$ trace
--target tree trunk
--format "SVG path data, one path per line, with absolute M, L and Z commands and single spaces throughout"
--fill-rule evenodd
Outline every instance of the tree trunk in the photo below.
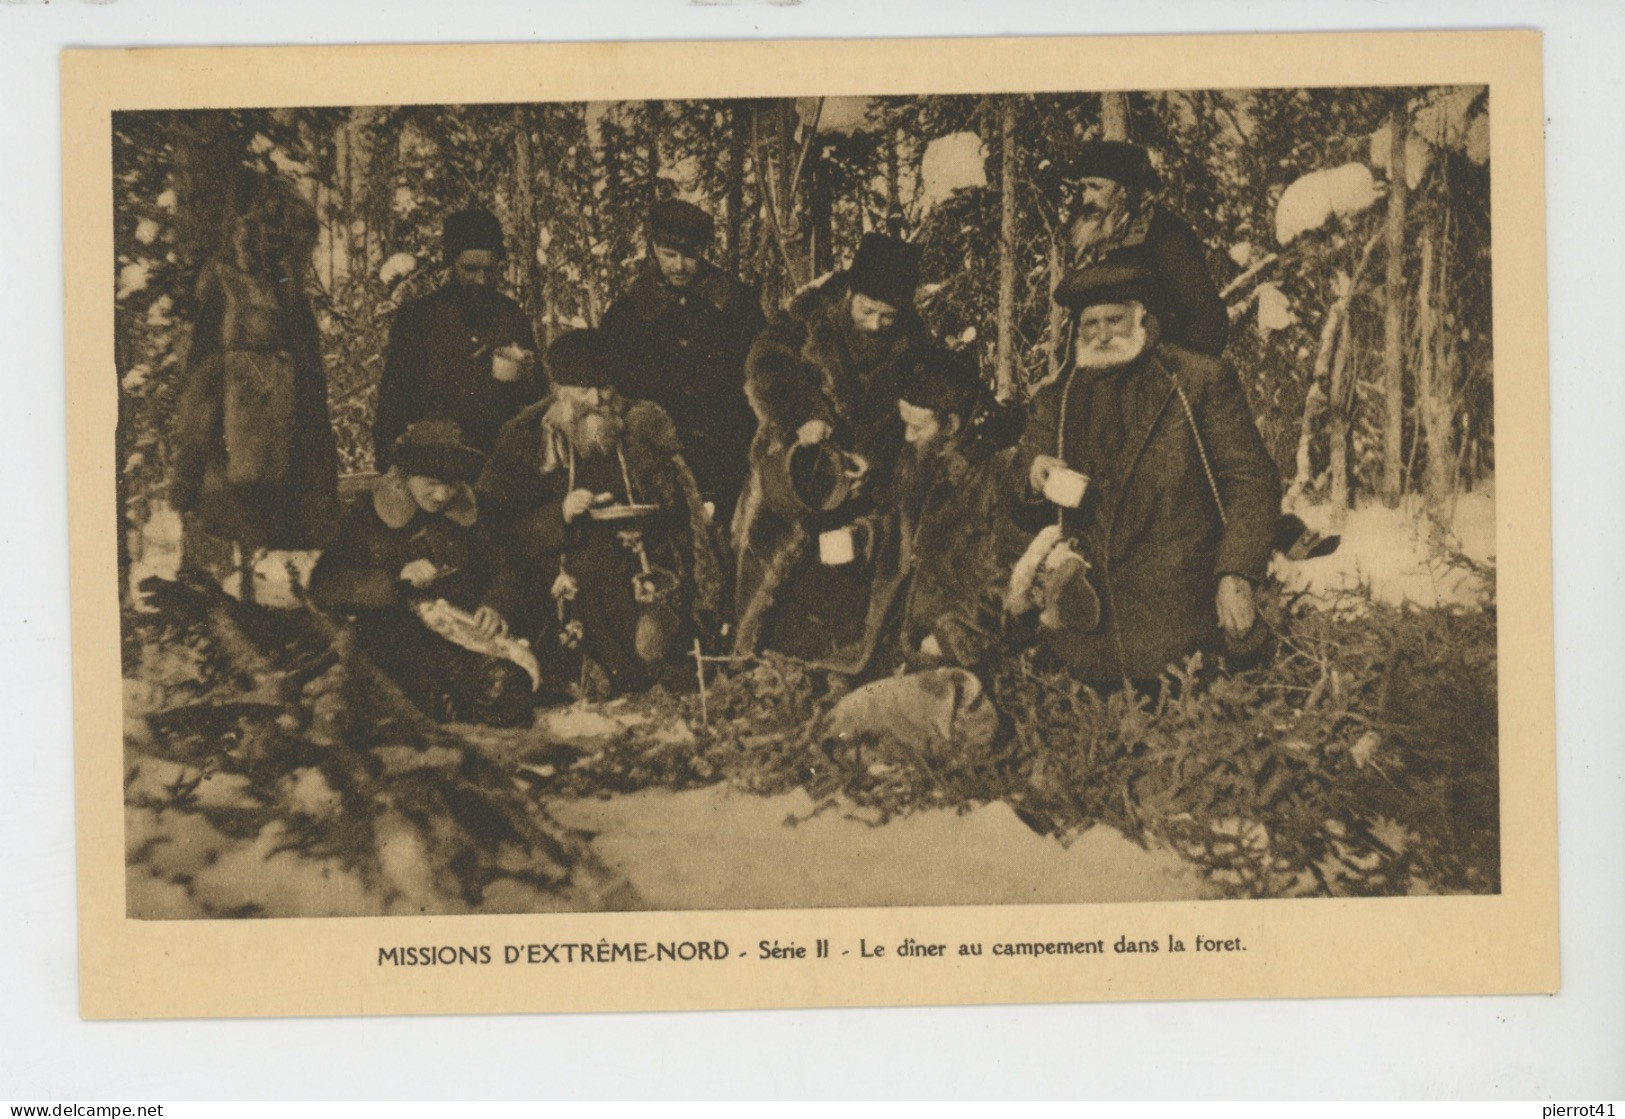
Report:
M 660 143 L 662 132 L 663 102 L 659 100 L 645 101 L 648 135 L 648 153 L 646 187 L 646 209 L 653 206 L 660 198 L 659 182 L 662 165 Z
M 731 275 L 739 276 L 743 259 L 741 242 L 744 226 L 744 182 L 748 143 L 746 114 L 748 109 L 743 101 L 729 102 L 728 112 L 729 126 L 729 176 L 726 195 L 727 245 L 727 266 Z
M 1000 122 L 1000 180 L 1001 202 L 997 327 L 996 394 L 1000 400 L 1008 400 L 1013 392 L 1015 381 L 1015 351 L 1016 241 L 1015 152 L 1016 99 L 1013 94 L 999 98 Z
M 1114 141 L 1126 141 L 1130 139 L 1128 95 L 1122 91 L 1102 92 L 1101 119 L 1103 139 Z
M 535 159 L 531 128 L 531 108 L 524 105 L 516 105 L 513 110 L 514 124 L 514 239 L 518 250 L 523 307 L 533 327 L 540 317 L 542 309 L 543 271 L 537 258 L 538 234 L 534 188 L 535 180 Z
M 1334 526 L 1341 527 L 1349 510 L 1351 493 L 1349 456 L 1351 440 L 1353 389 L 1348 376 L 1350 336 L 1346 305 L 1339 323 L 1330 376 L 1328 428 L 1329 450 L 1329 486 Z
M 1404 96 L 1396 96 L 1390 119 L 1389 193 L 1386 220 L 1386 266 L 1384 316 L 1384 390 L 1382 500 L 1391 507 L 1397 505 L 1404 486 L 1403 423 L 1404 395 L 1405 315 L 1404 237 L 1408 194 L 1406 163 L 1407 116 Z
M 1046 342 L 1047 360 L 1047 371 L 1046 382 L 1058 378 L 1070 355 L 1066 351 L 1070 341 L 1066 336 L 1067 310 L 1054 300 L 1054 293 L 1064 276 L 1064 264 L 1065 256 L 1058 232 L 1052 231 L 1049 240 L 1048 277 L 1048 289 L 1049 295 Z
M 1444 523 L 1455 489 L 1455 452 L 1452 446 L 1453 390 L 1442 354 L 1444 339 L 1434 317 L 1435 284 L 1434 279 L 1434 240 L 1430 235 L 1421 243 L 1421 263 L 1417 306 L 1419 343 L 1417 377 L 1417 393 L 1420 418 L 1426 445 L 1425 494 L 1430 510 Z

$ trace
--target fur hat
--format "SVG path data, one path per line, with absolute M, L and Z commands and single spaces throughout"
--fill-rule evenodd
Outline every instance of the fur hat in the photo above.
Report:
M 552 384 L 594 388 L 614 387 L 617 381 L 619 355 L 615 348 L 598 329 L 586 328 L 573 331 L 558 338 L 548 348 L 545 360 Z
M 445 220 L 443 226 L 443 246 L 446 265 L 453 265 L 462 252 L 473 250 L 491 251 L 501 258 L 505 255 L 504 233 L 496 216 L 487 210 L 475 208 L 451 214 Z
M 1155 312 L 1160 301 L 1157 285 L 1150 271 L 1137 264 L 1105 262 L 1075 269 L 1065 275 L 1053 294 L 1055 302 L 1076 312 L 1097 304 L 1137 302 Z
M 851 290 L 890 305 L 900 310 L 912 306 L 919 281 L 920 264 L 923 250 L 920 246 L 878 233 L 867 233 L 862 239 L 846 278 Z
M 430 477 L 445 482 L 471 482 L 477 478 L 485 462 L 486 453 L 465 443 L 460 427 L 453 421 L 442 419 L 424 419 L 409 425 L 393 444 L 392 461 L 402 474 Z
M 1121 141 L 1100 140 L 1084 144 L 1076 155 L 1068 159 L 1059 160 L 1057 169 L 1062 178 L 1073 181 L 1085 178 L 1105 178 L 1121 184 L 1127 188 L 1147 191 L 1155 189 L 1160 183 L 1160 178 L 1152 166 L 1147 151 L 1137 145 Z
M 927 408 L 941 416 L 957 416 L 962 425 L 968 424 L 984 392 L 977 363 L 970 354 L 933 347 L 914 356 L 903 370 L 899 394 L 903 401 L 916 407 Z
M 657 203 L 651 208 L 649 216 L 649 237 L 655 244 L 676 250 L 693 257 L 701 257 L 712 242 L 716 225 L 711 216 L 695 205 L 676 199 L 668 199 Z

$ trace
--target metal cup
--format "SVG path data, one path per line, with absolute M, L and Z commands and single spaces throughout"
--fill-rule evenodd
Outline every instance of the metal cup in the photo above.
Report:
M 524 364 L 528 351 L 516 345 L 512 344 L 495 349 L 492 356 L 492 375 L 498 382 L 511 383 L 520 380 L 523 374 Z
M 849 526 L 819 533 L 819 554 L 821 563 L 828 566 L 840 566 L 854 561 L 855 555 L 854 539 L 852 530 Z
M 1069 468 L 1059 468 L 1052 471 L 1046 479 L 1043 488 L 1044 497 L 1056 505 L 1068 508 L 1077 508 L 1081 503 L 1087 489 L 1088 479 L 1086 475 Z

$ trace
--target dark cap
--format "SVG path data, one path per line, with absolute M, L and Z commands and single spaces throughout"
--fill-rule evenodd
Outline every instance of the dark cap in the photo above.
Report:
M 862 239 L 852 265 L 846 275 L 851 290 L 880 301 L 900 310 L 912 306 L 918 283 L 922 251 L 921 246 L 879 233 L 867 233 Z
M 962 423 L 968 423 L 984 392 L 977 364 L 970 354 L 933 347 L 914 356 L 903 371 L 899 394 L 903 401 L 916 407 L 927 408 L 941 416 L 958 416 Z
M 1155 312 L 1159 302 L 1157 287 L 1150 272 L 1140 265 L 1108 262 L 1072 270 L 1062 279 L 1053 296 L 1055 302 L 1076 312 L 1096 304 L 1137 302 Z
M 1088 178 L 1104 178 L 1120 183 L 1126 187 L 1147 190 L 1155 189 L 1161 183 L 1145 149 L 1127 142 L 1102 140 L 1086 143 L 1074 157 L 1059 159 L 1057 169 L 1062 177 L 1069 180 Z
M 594 388 L 613 387 L 617 382 L 618 352 L 599 330 L 588 328 L 573 331 L 560 337 L 549 346 L 546 355 L 547 370 L 552 384 Z
M 689 256 L 702 257 L 714 238 L 715 224 L 711 216 L 695 205 L 676 199 L 668 199 L 657 203 L 651 208 L 649 216 L 649 238 L 656 244 L 679 251 Z
M 446 264 L 453 265 L 461 253 L 470 250 L 490 251 L 501 257 L 506 254 L 502 227 L 495 215 L 484 209 L 471 209 L 449 215 L 443 223 L 443 245 Z
M 459 424 L 447 419 L 424 419 L 409 425 L 393 444 L 392 462 L 403 474 L 429 477 L 444 482 L 471 482 L 478 477 L 486 458 L 485 453 L 465 443 Z

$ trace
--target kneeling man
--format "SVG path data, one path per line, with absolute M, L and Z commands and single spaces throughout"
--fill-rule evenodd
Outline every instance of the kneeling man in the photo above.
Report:
M 1073 312 L 1075 348 L 1067 370 L 1035 396 L 1017 460 L 1016 487 L 1032 528 L 1047 521 L 1058 530 L 1041 534 L 1044 542 L 1067 541 L 1087 564 L 1063 564 L 1074 579 L 1087 579 L 1099 609 L 1063 611 L 1060 621 L 1043 626 L 1045 643 L 1083 680 L 1102 686 L 1149 682 L 1193 652 L 1245 640 L 1257 622 L 1253 588 L 1265 578 L 1279 516 L 1280 482 L 1234 372 L 1219 361 L 1161 340 L 1154 278 L 1142 267 L 1107 263 L 1079 270 L 1065 277 L 1054 297 Z

